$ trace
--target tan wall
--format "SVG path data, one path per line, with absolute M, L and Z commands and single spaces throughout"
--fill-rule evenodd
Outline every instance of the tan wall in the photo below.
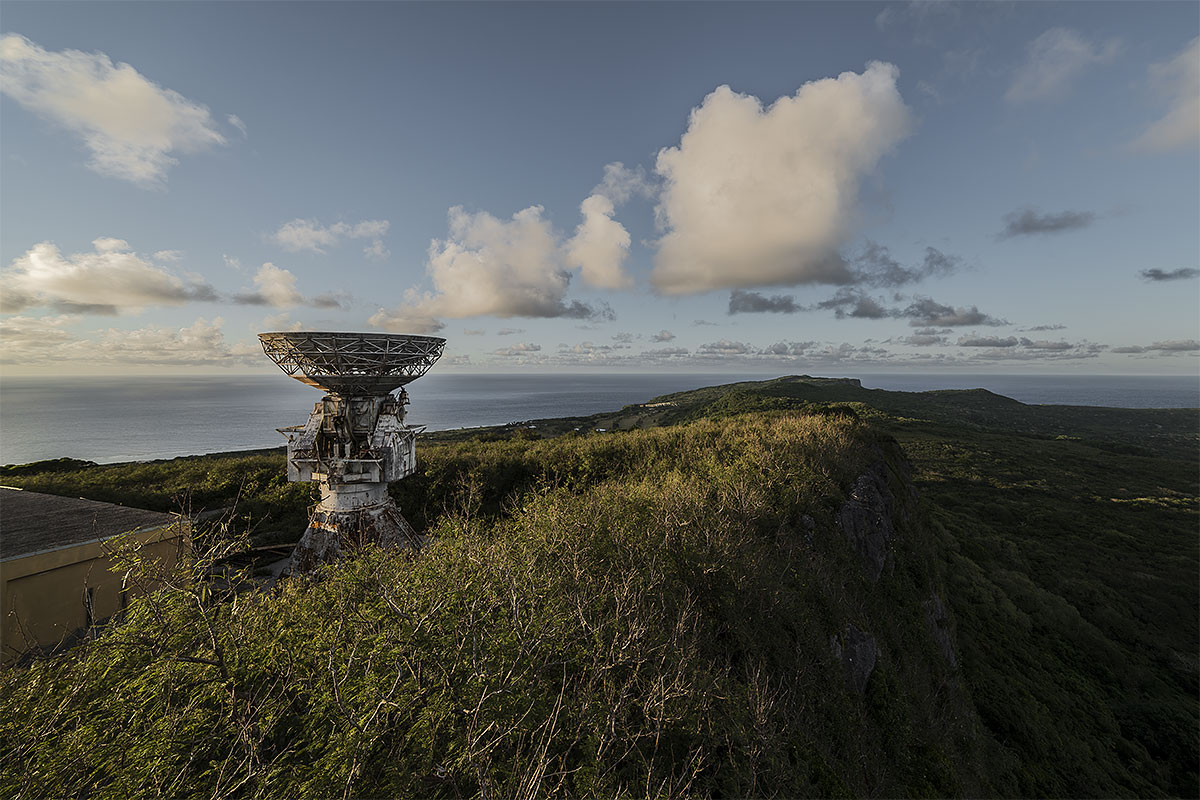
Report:
M 0 561 L 0 631 L 3 641 L 0 662 L 8 663 L 35 644 L 51 649 L 68 637 L 119 612 L 126 601 L 137 593 L 137 587 L 130 585 L 123 591 L 124 574 L 112 571 L 115 562 L 108 552 L 115 539 L 93 541 Z M 182 548 L 190 543 L 190 526 L 184 521 L 167 526 L 129 534 L 133 541 L 141 543 L 141 553 L 169 569 L 176 564 Z M 91 603 L 92 620 L 88 619 L 88 599 Z

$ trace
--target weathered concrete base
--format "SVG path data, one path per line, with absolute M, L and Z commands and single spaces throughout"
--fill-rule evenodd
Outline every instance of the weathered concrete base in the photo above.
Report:
M 322 564 L 336 561 L 365 545 L 374 544 L 382 548 L 413 549 L 420 547 L 422 539 L 404 518 L 392 500 L 388 498 L 378 503 L 349 510 L 327 510 L 324 503 L 316 509 L 305 532 L 293 552 L 287 568 L 287 574 L 296 575 L 311 572 Z

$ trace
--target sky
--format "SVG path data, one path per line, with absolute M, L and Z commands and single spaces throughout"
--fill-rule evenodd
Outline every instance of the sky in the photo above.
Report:
M 718 371 L 825 374 L 912 372 L 1195 375 L 1200 348 L 1200 3 L 947 3 L 43 3 L 6 1 L 0 22 L 0 375 L 269 372 L 255 334 L 275 330 L 387 331 L 438 335 L 448 340 L 439 371 Z

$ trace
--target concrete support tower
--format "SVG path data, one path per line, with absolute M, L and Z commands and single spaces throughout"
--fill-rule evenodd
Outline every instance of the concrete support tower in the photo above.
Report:
M 309 525 L 294 551 L 288 569 L 293 574 L 312 571 L 321 563 L 337 560 L 344 553 L 371 542 L 383 547 L 417 547 L 421 541 L 388 495 L 388 483 L 415 472 L 415 436 L 424 428 L 405 425 L 407 394 L 403 386 L 421 376 L 440 357 L 446 340 L 436 337 L 370 333 L 280 332 L 258 334 L 266 354 L 288 375 L 328 393 L 316 404 L 305 425 L 279 429 L 287 438 L 287 466 L 289 481 L 312 481 L 320 484 L 321 500 L 312 513 Z

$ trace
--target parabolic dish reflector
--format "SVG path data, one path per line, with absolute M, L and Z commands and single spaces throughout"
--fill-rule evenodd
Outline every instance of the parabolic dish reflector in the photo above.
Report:
M 300 332 L 271 332 L 258 334 L 264 351 L 285 373 L 310 386 L 345 396 L 372 396 L 383 395 L 420 377 L 441 357 L 446 340 L 438 337 L 386 333 Z

